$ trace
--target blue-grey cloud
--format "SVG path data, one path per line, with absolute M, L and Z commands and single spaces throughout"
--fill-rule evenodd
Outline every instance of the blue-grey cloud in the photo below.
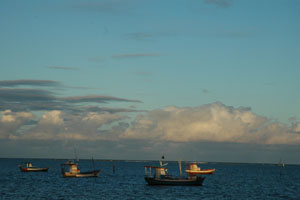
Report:
M 141 110 L 134 108 L 136 107 L 132 108 L 114 108 L 106 107 L 90 106 L 85 106 L 87 107 L 82 107 L 82 109 L 83 109 L 87 112 L 103 112 L 114 113 L 131 112 L 147 112 L 147 110 Z
M 150 33 L 140 32 L 135 32 L 133 33 L 125 34 L 124 36 L 130 39 L 137 40 L 152 40 L 154 35 Z
M 59 82 L 50 80 L 41 80 L 25 79 L 21 79 L 19 80 L 4 80 L 0 81 L 0 87 L 9 87 L 26 86 L 38 86 L 42 87 L 45 86 L 50 87 L 54 87 L 61 86 L 61 84 Z
M 204 3 L 207 4 L 216 5 L 218 7 L 226 8 L 231 6 L 232 5 L 232 1 L 230 0 L 204 0 Z
M 53 88 L 46 88 L 41 89 L 31 88 L 13 88 L 19 86 L 56 86 L 57 89 L 64 88 L 64 89 L 69 88 L 56 81 L 42 80 L 12 80 L 10 81 L 0 81 L 0 86 L 3 86 L 3 88 L 0 87 L 0 110 L 11 110 L 15 112 L 28 111 L 43 111 L 60 110 L 66 112 L 78 113 L 83 112 L 92 112 L 91 108 L 84 110 L 87 108 L 79 104 L 84 103 L 86 107 L 88 103 L 100 104 L 112 102 L 121 102 L 140 103 L 142 101 L 123 98 L 113 97 L 114 96 L 96 95 L 74 96 L 64 97 L 60 97 L 58 93 L 52 92 Z M 119 111 L 122 112 L 134 112 L 134 109 L 122 109 L 120 108 L 116 109 L 102 108 L 98 105 L 94 106 L 95 112 L 111 112 L 115 113 Z
M 10 102 L 14 103 L 18 102 L 37 101 L 53 101 L 57 98 L 54 95 L 54 93 L 48 90 L 36 89 L 13 88 L 12 88 L 0 88 L 0 102 Z
M 113 55 L 112 58 L 117 59 L 132 58 L 136 58 L 147 57 L 151 57 L 160 56 L 160 54 L 154 53 L 138 53 L 134 54 L 125 54 Z
M 56 66 L 48 66 L 46 67 L 50 69 L 63 70 L 79 70 L 79 68 L 75 67 L 70 67 Z
M 73 103 L 84 103 L 88 102 L 99 103 L 106 103 L 114 101 L 125 102 L 130 102 L 141 103 L 141 101 L 137 100 L 133 100 L 121 98 L 114 97 L 110 96 L 92 95 L 89 95 L 85 96 L 76 96 L 60 98 L 60 100 L 62 100 L 66 102 Z
M 69 5 L 67 5 L 67 7 L 81 11 L 88 12 L 92 12 L 108 14 L 115 15 L 121 15 L 127 14 L 133 12 L 137 1 L 135 0 L 103 0 L 101 1 L 86 1 L 78 3 L 73 3 Z

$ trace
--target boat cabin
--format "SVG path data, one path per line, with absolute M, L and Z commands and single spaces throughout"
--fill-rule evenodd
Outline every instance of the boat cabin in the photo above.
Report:
M 199 166 L 198 168 L 198 165 L 195 163 L 190 163 L 188 169 L 192 171 L 200 171 L 201 170 Z
M 167 168 L 159 167 L 149 166 L 145 166 L 145 176 L 147 177 L 151 177 L 160 178 L 169 176 L 168 171 L 168 169 Z M 153 174 L 154 172 L 154 176 Z
M 78 168 L 78 164 L 73 162 L 68 162 L 61 165 L 62 169 L 61 167 L 62 173 L 63 175 L 72 176 L 72 175 L 76 176 L 76 174 L 80 173 L 80 169 Z
M 26 167 L 28 168 L 33 167 L 32 163 L 26 163 Z

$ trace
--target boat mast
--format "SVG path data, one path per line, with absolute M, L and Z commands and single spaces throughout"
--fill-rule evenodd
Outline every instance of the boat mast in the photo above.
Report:
M 77 153 L 76 148 L 74 148 L 75 160 L 76 161 L 78 162 L 79 160 L 77 156 Z
M 180 177 L 182 177 L 182 171 L 181 160 L 179 160 L 179 167 L 180 173 Z

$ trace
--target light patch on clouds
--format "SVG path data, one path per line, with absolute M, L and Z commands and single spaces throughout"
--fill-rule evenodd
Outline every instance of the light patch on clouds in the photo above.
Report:
M 34 117 L 34 115 L 32 113 L 28 112 L 19 112 L 15 113 L 10 110 L 6 110 L 2 112 L 0 112 L 1 116 L 2 115 L 0 119 L 0 121 L 6 123 L 15 122 L 19 120 L 30 119 Z
M 273 122 L 266 118 L 255 114 L 248 108 L 235 108 L 224 105 L 220 103 L 214 103 L 198 107 L 191 107 L 179 108 L 173 106 L 155 110 L 149 112 L 144 115 L 139 115 L 132 123 L 122 136 L 122 138 L 135 139 L 140 139 L 175 142 L 193 142 L 197 141 L 218 142 L 249 143 L 260 144 L 300 144 L 300 134 L 295 134 L 290 127 L 278 122 Z
M 117 130 L 117 126 L 122 126 L 122 124 L 110 125 L 114 122 L 117 122 L 127 118 L 127 116 L 117 114 L 92 112 L 84 113 L 81 115 L 73 115 L 56 110 L 54 111 L 45 112 L 39 120 L 35 127 L 27 131 L 16 139 L 44 140 L 83 140 L 87 141 L 100 140 L 110 140 L 117 136 L 110 134 L 116 133 L 121 134 L 120 130 Z M 100 129 L 105 128 L 109 128 L 109 131 L 104 131 Z
M 41 121 L 40 119 L 40 123 L 49 124 L 58 125 L 62 125 L 64 122 L 62 118 L 61 117 L 61 111 L 55 110 L 53 111 L 47 112 L 43 115 Z
M 31 120 L 35 118 L 35 117 L 32 113 L 28 112 L 13 112 L 10 110 L 6 110 L 2 112 L 0 112 L 0 139 L 14 139 L 18 137 L 18 131 Z
M 300 123 L 298 122 L 299 123 L 294 123 L 292 124 L 292 128 L 293 132 L 298 133 L 300 134 Z

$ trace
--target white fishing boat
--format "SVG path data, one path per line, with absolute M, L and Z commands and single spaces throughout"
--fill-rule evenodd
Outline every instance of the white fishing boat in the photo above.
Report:
M 70 162 L 66 162 L 68 163 L 61 164 L 61 168 L 62 176 L 66 178 L 70 177 L 77 178 L 97 177 L 99 176 L 100 170 L 95 170 L 85 172 L 81 172 L 79 168 L 78 167 L 78 163 Z
M 21 164 L 18 166 L 21 172 L 48 172 L 48 169 L 50 168 L 42 168 L 33 166 L 32 163 L 28 162 L 27 163 Z

